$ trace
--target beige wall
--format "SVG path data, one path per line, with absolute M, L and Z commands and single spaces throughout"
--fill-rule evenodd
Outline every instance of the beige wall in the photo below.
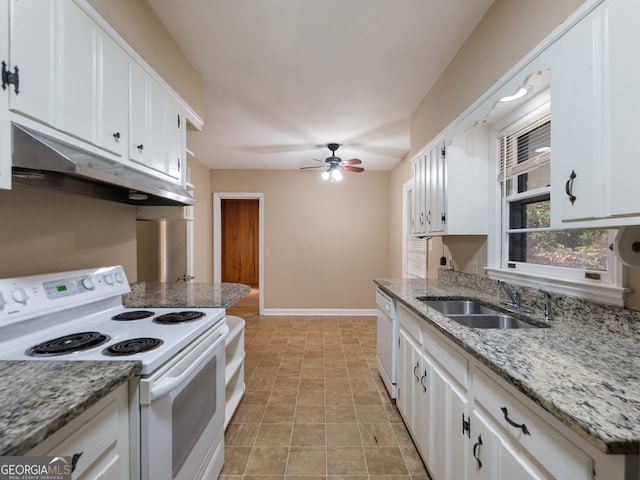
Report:
M 201 118 L 204 114 L 203 85 L 201 77 L 186 57 L 178 45 L 157 16 L 145 0 L 88 0 L 88 2 L 118 33 L 181 97 Z
M 364 309 L 375 308 L 375 300 L 373 278 L 389 276 L 389 172 L 368 171 L 361 174 L 346 174 L 343 182 L 332 184 L 321 179 L 319 172 L 265 170 L 259 171 L 233 170 L 213 170 L 212 175 L 212 192 L 247 192 L 264 194 L 264 247 L 271 252 L 265 259 L 264 303 L 266 309 Z
M 189 158 L 188 164 L 190 171 L 190 179 L 195 188 L 194 193 L 196 203 L 194 215 L 195 219 L 194 224 L 194 271 L 195 281 L 200 282 L 213 282 L 213 242 L 212 238 L 213 226 L 211 175 L 210 170 L 193 158 Z
M 449 125 L 562 22 L 582 4 L 583 0 L 497 0 L 420 103 L 411 117 L 410 128 L 411 141 L 409 159 Z M 472 273 L 473 259 L 478 260 L 480 274 L 487 261 L 486 236 L 470 237 L 446 237 L 444 246 L 445 256 L 453 258 L 454 269 Z M 406 161 L 397 165 L 392 173 L 393 183 L 390 197 L 395 198 L 403 183 L 411 178 L 411 170 Z M 443 238 L 433 237 L 433 251 L 428 252 L 428 277 L 435 277 L 440 266 L 439 262 L 443 249 Z M 401 242 L 392 242 L 390 256 L 395 261 L 391 269 L 395 275 L 401 268 Z M 401 223 L 402 211 L 395 208 L 391 212 L 390 224 L 395 227 Z
M 122 264 L 130 280 L 136 280 L 136 239 L 135 210 L 133 206 L 19 185 L 15 185 L 12 191 L 0 191 L 0 216 L 2 223 L 0 230 L 0 278 L 110 265 Z

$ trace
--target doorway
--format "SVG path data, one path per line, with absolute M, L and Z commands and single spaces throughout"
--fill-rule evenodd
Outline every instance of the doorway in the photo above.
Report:
M 259 201 L 255 199 L 222 199 L 221 204 L 221 282 L 243 283 L 255 288 L 259 288 L 258 235 L 259 211 Z
M 251 294 L 246 297 L 252 299 L 256 313 L 262 314 L 264 307 L 264 246 L 263 237 L 264 202 L 262 193 L 225 193 L 214 193 L 214 282 L 227 282 L 248 284 L 252 289 Z

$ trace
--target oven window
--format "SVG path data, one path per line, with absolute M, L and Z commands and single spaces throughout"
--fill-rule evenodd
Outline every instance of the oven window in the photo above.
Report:
M 216 367 L 217 355 L 212 359 L 180 393 L 173 402 L 172 409 L 172 471 L 175 478 L 190 454 L 202 433 L 216 413 Z

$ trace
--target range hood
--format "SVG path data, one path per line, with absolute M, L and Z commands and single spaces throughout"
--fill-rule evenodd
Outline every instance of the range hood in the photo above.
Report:
M 12 127 L 13 146 L 12 163 L 12 174 L 13 182 L 135 205 L 170 206 L 181 206 L 194 205 L 195 201 L 188 191 L 180 185 L 158 178 L 122 164 L 88 152 L 36 131 L 14 123 Z

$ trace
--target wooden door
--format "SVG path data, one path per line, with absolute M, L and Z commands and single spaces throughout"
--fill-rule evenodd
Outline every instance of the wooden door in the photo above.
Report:
M 223 282 L 236 282 L 258 287 L 259 279 L 259 263 L 258 259 L 259 239 L 259 199 L 222 199 L 221 204 L 221 276 Z

